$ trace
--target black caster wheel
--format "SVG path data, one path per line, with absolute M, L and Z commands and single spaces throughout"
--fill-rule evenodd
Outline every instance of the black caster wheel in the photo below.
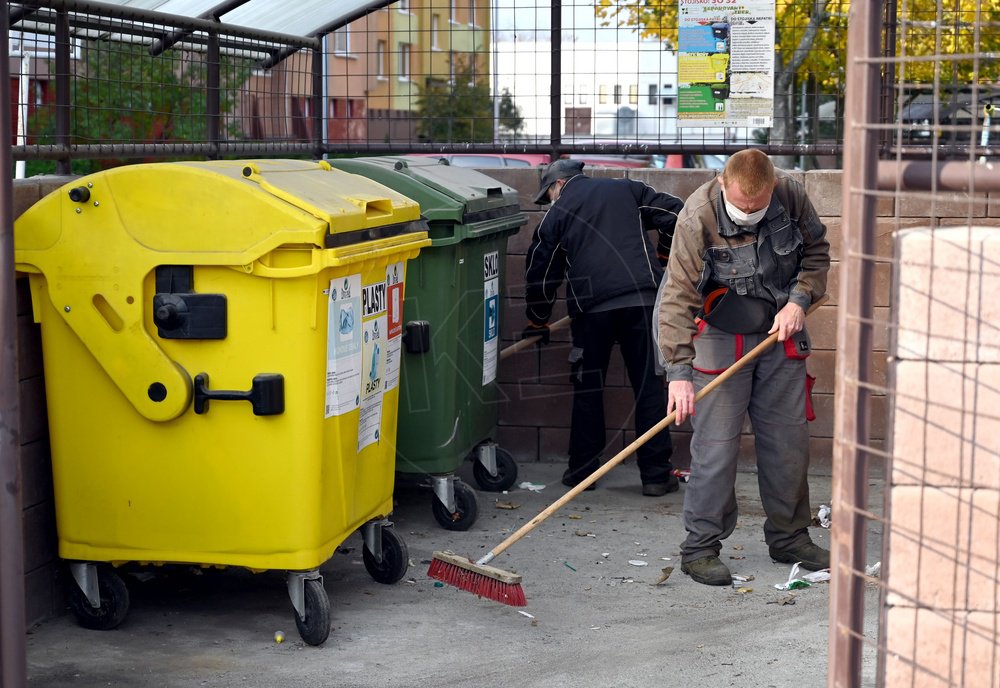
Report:
M 103 564 L 96 566 L 100 599 L 100 607 L 94 608 L 78 585 L 73 581 L 68 595 L 70 607 L 80 626 L 94 630 L 110 630 L 120 626 L 129 609 L 129 594 L 124 581 L 111 566 Z
M 295 611 L 295 620 L 297 629 L 303 641 L 308 644 L 314 646 L 322 645 L 329 636 L 331 624 L 330 604 L 328 596 L 320 580 L 305 580 L 304 585 L 304 597 L 306 616 L 304 620 Z
M 443 528 L 455 531 L 464 531 L 469 529 L 475 521 L 478 515 L 478 505 L 475 491 L 465 483 L 457 480 L 454 485 L 456 508 L 454 513 L 449 512 L 442 502 L 435 496 L 432 500 L 432 509 L 434 517 Z
M 392 527 L 382 527 L 381 532 L 381 539 L 382 559 L 381 563 L 377 562 L 375 556 L 371 553 L 366 545 L 363 546 L 363 561 L 368 572 L 375 581 L 384 584 L 393 584 L 401 580 L 407 571 L 409 564 L 408 549 L 405 543 Z
M 497 476 L 493 476 L 480 461 L 475 460 L 473 467 L 473 476 L 481 490 L 493 492 L 500 492 L 507 490 L 515 484 L 518 474 L 518 468 L 512 454 L 497 446 L 496 451 Z

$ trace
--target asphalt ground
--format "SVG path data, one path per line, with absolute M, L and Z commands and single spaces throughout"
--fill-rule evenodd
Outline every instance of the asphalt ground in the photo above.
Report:
M 515 488 L 505 494 L 479 493 L 479 518 L 467 532 L 443 531 L 431 515 L 429 489 L 397 490 L 393 521 L 409 550 L 410 568 L 398 584 L 374 583 L 362 562 L 361 537 L 353 534 L 321 569 L 331 603 L 332 633 L 321 647 L 306 645 L 298 636 L 282 573 L 252 573 L 238 569 L 204 571 L 181 567 L 127 578 L 132 605 L 123 625 L 112 631 L 86 631 L 68 614 L 30 629 L 28 640 L 29 685 L 48 688 L 114 686 L 130 687 L 403 686 L 547 687 L 732 686 L 759 688 L 826 686 L 830 590 L 827 582 L 791 592 L 773 587 L 787 582 L 791 566 L 770 561 L 763 539 L 763 516 L 754 472 L 738 475 L 739 525 L 721 552 L 733 572 L 751 580 L 724 587 L 702 586 L 680 572 L 679 545 L 685 535 L 680 516 L 684 491 L 656 498 L 641 496 L 637 468 L 629 462 L 612 470 L 592 492 L 584 492 L 492 563 L 522 575 L 527 607 L 515 608 L 480 598 L 426 577 L 433 551 L 447 549 L 476 559 L 565 492 L 559 481 L 562 464 L 522 464 L 518 481 L 544 487 L 538 490 Z M 830 501 L 830 476 L 811 477 L 813 512 Z M 866 596 L 866 619 L 877 619 L 878 589 L 870 587 Z M 875 685 L 874 654 L 865 655 L 865 685 Z M 871 563 L 880 557 L 879 533 L 873 530 L 869 548 Z M 830 530 L 814 527 L 813 540 L 828 547 Z M 472 484 L 470 465 L 459 473 Z

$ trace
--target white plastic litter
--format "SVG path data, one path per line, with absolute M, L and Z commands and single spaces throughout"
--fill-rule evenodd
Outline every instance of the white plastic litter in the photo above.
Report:
M 831 577 L 829 569 L 824 569 L 819 571 L 814 571 L 801 576 L 802 579 L 811 583 L 816 583 L 829 581 Z
M 830 506 L 824 504 L 819 507 L 817 515 L 817 519 L 821 527 L 829 529 L 831 526 L 831 517 L 832 511 Z
M 528 618 L 532 619 L 536 618 L 533 615 L 527 612 L 522 610 L 518 610 L 518 613 Z
M 648 565 L 648 562 L 647 562 L 643 560 L 629 560 L 628 564 L 639 567 Z
M 525 481 L 519 484 L 519 488 L 536 492 L 541 492 L 546 486 L 543 484 L 538 484 Z
M 811 583 L 805 580 L 799 575 L 800 567 L 800 563 L 795 563 L 792 568 L 789 574 L 788 579 L 784 584 L 774 584 L 773 587 L 779 590 L 792 590 L 811 587 Z

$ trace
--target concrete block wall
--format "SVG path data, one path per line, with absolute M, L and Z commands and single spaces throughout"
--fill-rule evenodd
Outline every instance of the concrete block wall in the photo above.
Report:
M 1000 250 L 1000 227 L 963 227 L 943 230 L 911 230 L 900 235 L 899 248 L 898 304 L 894 316 L 898 329 L 892 375 L 895 382 L 895 402 L 892 412 L 893 468 L 891 476 L 888 566 L 883 572 L 886 589 L 886 686 L 1000 686 L 1000 578 L 1000 331 L 1000 266 L 995 258 Z
M 500 416 L 499 441 L 521 461 L 566 461 L 572 391 L 568 378 L 568 332 L 554 333 L 552 344 L 539 350 L 530 349 L 507 359 L 500 365 L 499 378 L 505 396 Z M 833 399 L 839 282 L 841 175 L 838 170 L 797 173 L 828 229 L 833 261 L 828 289 L 831 300 L 808 319 L 814 350 L 807 366 L 816 379 L 813 396 L 817 419 L 811 423 L 813 471 L 831 472 L 834 403 Z M 539 170 L 481 170 L 518 190 L 522 208 L 530 220 L 508 244 L 507 285 L 503 323 L 504 347 L 514 342 L 526 323 L 523 305 L 525 257 L 534 231 L 546 209 L 531 203 L 539 183 Z M 604 457 L 609 458 L 635 438 L 631 391 L 620 359 L 615 353 L 609 373 L 609 385 L 605 400 L 608 444 Z M 716 175 L 711 170 L 586 169 L 592 176 L 631 177 L 683 198 Z M 880 321 L 888 324 L 892 250 L 889 227 L 908 224 L 911 220 L 892 218 L 896 208 L 890 198 L 880 202 L 878 211 L 886 225 L 879 228 L 875 315 Z M 888 326 L 879 326 L 875 339 L 875 359 L 876 383 L 884 386 L 889 335 Z M 686 424 L 673 431 L 676 465 L 683 467 L 689 465 L 690 426 Z M 873 431 L 877 448 L 884 446 L 887 398 L 880 394 L 874 400 Z M 753 465 L 753 440 L 746 425 L 741 462 Z M 926 217 L 926 204 L 922 199 L 910 209 L 900 204 L 902 216 Z M 955 202 L 955 219 L 967 216 L 968 206 Z M 567 313 L 561 300 L 553 314 L 553 321 Z M 986 212 L 985 202 L 977 211 Z

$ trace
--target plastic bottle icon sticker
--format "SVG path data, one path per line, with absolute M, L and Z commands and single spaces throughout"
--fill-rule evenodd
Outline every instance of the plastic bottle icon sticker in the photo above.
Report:
M 351 304 L 346 304 L 341 307 L 340 313 L 339 334 L 344 338 L 352 337 L 355 321 L 354 311 Z

